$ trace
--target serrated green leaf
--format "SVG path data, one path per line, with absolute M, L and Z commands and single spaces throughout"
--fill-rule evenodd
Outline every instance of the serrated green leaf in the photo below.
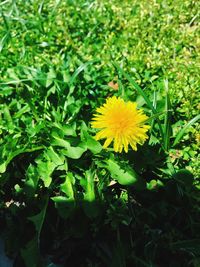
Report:
M 81 140 L 84 142 L 87 147 L 87 149 L 89 149 L 93 154 L 97 154 L 101 152 L 102 148 L 101 144 L 97 141 L 91 136 L 90 135 L 87 131 L 82 129 L 81 134 Z
M 84 188 L 85 190 L 84 195 L 83 208 L 85 212 L 85 213 L 88 217 L 93 218 L 97 217 L 99 213 L 99 209 L 97 204 L 96 197 L 95 189 L 94 172 L 91 170 L 89 170 L 85 172 L 85 177 L 83 178 L 85 181 L 86 182 Z
M 131 185 L 135 184 L 138 180 L 139 178 L 135 171 L 133 169 L 129 168 L 125 170 L 120 167 L 118 163 L 111 159 L 110 159 L 106 161 L 105 169 L 106 168 L 110 173 L 112 178 L 118 181 L 120 184 L 125 185 Z
M 60 186 L 61 191 L 65 193 L 68 198 L 73 199 L 74 199 L 74 186 L 75 180 L 72 173 L 70 172 L 69 171 L 65 177 L 65 179 L 64 184 L 63 182 Z
M 67 148 L 71 145 L 70 144 L 69 142 L 65 140 L 60 137 L 54 132 L 52 136 L 53 136 L 54 140 L 52 142 L 53 147 L 54 146 L 58 146 Z
M 82 143 L 75 147 L 71 146 L 70 142 L 67 141 L 61 138 L 57 135 L 54 132 L 53 138 L 54 136 L 54 139 L 52 143 L 53 146 L 58 146 L 63 147 L 66 149 L 62 149 L 62 153 L 66 156 L 70 158 L 77 159 L 81 157 L 83 153 L 87 150 L 87 147 Z
M 40 177 L 39 176 L 37 169 L 37 167 L 36 167 L 31 164 L 28 168 L 26 173 L 25 188 L 24 188 L 26 193 L 28 197 L 32 197 L 34 194 L 37 188 L 38 182 Z
M 52 178 L 51 176 L 56 167 L 56 165 L 47 157 L 43 157 L 45 158 L 40 158 L 36 160 L 37 165 L 37 169 L 40 179 L 42 179 L 44 183 L 45 187 L 49 187 L 50 183 L 51 185 Z
M 58 154 L 59 153 L 56 153 L 54 149 L 52 148 L 54 147 L 49 147 L 47 151 L 46 152 L 46 153 L 52 162 L 57 166 L 63 165 L 64 164 L 64 160 L 65 160 L 63 156 Z
M 76 134 L 76 124 L 71 124 L 73 125 L 63 125 L 62 128 L 63 133 L 68 136 L 74 136 L 75 138 Z

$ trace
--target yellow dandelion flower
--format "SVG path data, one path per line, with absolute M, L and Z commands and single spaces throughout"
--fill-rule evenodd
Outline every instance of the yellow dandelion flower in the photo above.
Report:
M 95 114 L 91 122 L 92 128 L 97 128 L 101 130 L 96 134 L 95 139 L 98 140 L 102 139 L 106 139 L 103 147 L 106 148 L 110 145 L 113 140 L 114 144 L 114 151 L 121 153 L 124 147 L 125 152 L 128 152 L 129 143 L 133 150 L 137 150 L 137 144 L 142 145 L 148 137 L 146 133 L 150 127 L 150 126 L 143 124 L 148 117 L 144 114 L 142 110 L 137 110 L 137 104 L 129 101 L 124 103 L 124 100 L 118 97 L 114 96 L 107 99 L 105 104 L 99 108 L 95 109 L 98 114 Z

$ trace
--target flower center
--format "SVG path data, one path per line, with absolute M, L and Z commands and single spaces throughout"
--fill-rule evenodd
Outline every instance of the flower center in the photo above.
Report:
M 118 114 L 118 117 L 116 116 L 112 119 L 110 123 L 111 123 L 110 126 L 115 134 L 124 134 L 129 128 L 130 130 L 130 128 L 132 124 L 131 120 L 124 115 L 126 114 Z

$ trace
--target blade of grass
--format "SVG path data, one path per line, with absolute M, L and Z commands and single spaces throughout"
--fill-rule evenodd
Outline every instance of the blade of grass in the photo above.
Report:
M 118 70 L 134 87 L 138 92 L 144 99 L 146 103 L 155 115 L 156 111 L 153 106 L 149 99 L 142 89 L 133 79 L 134 78 L 132 78 L 119 66 L 115 63 L 113 63 L 114 65 Z
M 150 122 L 150 121 L 155 119 L 161 116 L 162 115 L 163 115 L 167 112 L 172 111 L 170 110 L 165 110 L 167 111 L 160 112 L 153 115 L 149 117 L 147 117 L 149 118 L 145 120 L 144 123 Z
M 89 66 L 90 64 L 95 63 L 99 61 L 98 59 L 94 59 L 94 60 L 89 61 L 85 63 L 84 63 L 77 68 L 71 77 L 69 83 L 70 87 L 70 91 L 69 92 L 68 97 L 72 94 L 74 90 L 74 85 L 73 87 L 74 81 L 75 81 L 77 76 Z
M 164 85 L 166 94 L 165 101 L 165 109 L 166 115 L 165 113 L 164 128 L 164 147 L 166 151 L 168 151 L 170 147 L 170 140 L 171 126 L 170 122 L 171 118 L 171 106 L 169 94 L 168 85 L 168 80 L 164 80 Z
M 0 52 L 1 52 L 7 43 L 7 42 L 11 36 L 9 30 L 3 37 L 0 41 Z
M 176 137 L 172 146 L 173 147 L 177 145 L 187 130 L 188 128 L 200 119 L 200 114 L 196 116 L 187 123 L 179 132 Z
M 3 19 L 4 24 L 7 31 L 10 31 L 10 28 L 7 20 L 5 15 L 4 14 L 2 8 L 1 11 L 1 15 Z
M 123 95 L 121 96 L 124 97 L 124 87 L 121 81 L 122 79 L 122 74 L 120 71 L 118 74 L 118 78 L 119 90 L 119 94 Z

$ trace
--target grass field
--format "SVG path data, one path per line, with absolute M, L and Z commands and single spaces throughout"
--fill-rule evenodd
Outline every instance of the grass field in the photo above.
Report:
M 59 267 L 63 266 L 104 267 L 146 266 L 159 267 L 200 267 L 199 180 L 199 146 L 200 142 L 199 121 L 200 48 L 199 1 L 187 0 L 183 1 L 111 0 L 80 1 L 72 0 L 5 0 L 0 3 L 0 166 L 0 233 L 5 241 L 6 254 L 12 258 L 16 267 Z M 134 136 L 126 138 L 130 144 L 128 152 L 120 151 L 119 139 L 123 144 L 126 151 L 126 140 L 115 137 L 108 148 L 103 147 L 104 142 L 94 137 L 99 130 L 91 127 L 91 121 L 98 108 L 115 96 L 127 102 L 136 102 L 138 108 L 150 118 L 144 122 L 149 125 L 146 141 L 139 128 L 131 128 Z M 119 105 L 113 112 L 119 120 L 130 122 L 129 111 Z M 135 141 L 138 149 L 133 151 Z M 110 113 L 106 113 L 110 124 Z

